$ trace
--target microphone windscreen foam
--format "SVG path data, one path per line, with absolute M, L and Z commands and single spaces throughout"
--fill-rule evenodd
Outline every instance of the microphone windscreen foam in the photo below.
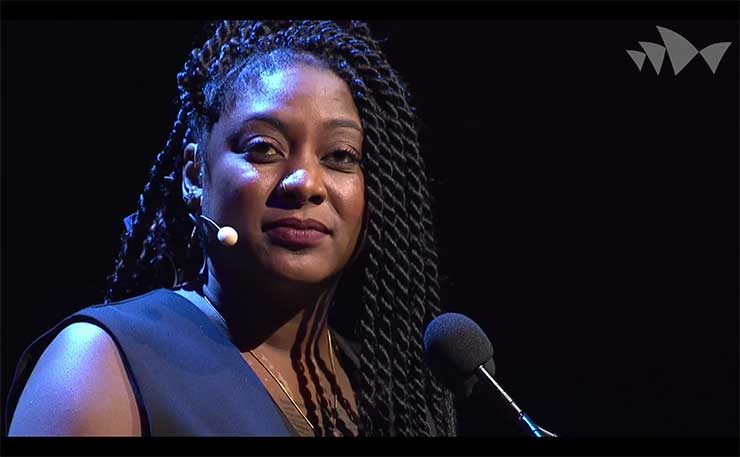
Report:
M 425 332 L 424 341 L 426 360 L 432 371 L 439 380 L 449 387 L 458 390 L 462 385 L 466 395 L 470 393 L 470 382 L 472 378 L 478 379 L 476 371 L 479 366 L 485 364 L 487 370 L 493 377 L 494 365 L 492 360 L 493 350 L 490 340 L 479 326 L 471 319 L 461 314 L 455 313 L 445 313 L 434 319 L 428 326 Z

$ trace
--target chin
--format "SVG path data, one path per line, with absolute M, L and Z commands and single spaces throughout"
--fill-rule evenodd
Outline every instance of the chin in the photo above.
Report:
M 281 255 L 276 255 L 271 260 L 271 264 L 269 270 L 276 279 L 303 284 L 319 284 L 326 281 L 335 275 L 336 271 L 330 268 L 326 261 L 324 256 L 314 256 L 308 255 L 297 258 L 286 258 Z
M 330 279 L 334 275 L 326 274 L 306 274 L 305 272 L 297 271 L 273 271 L 271 275 L 277 283 L 286 285 L 305 286 L 318 286 Z

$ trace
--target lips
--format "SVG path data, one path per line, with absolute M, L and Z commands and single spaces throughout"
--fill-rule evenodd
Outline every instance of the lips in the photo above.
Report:
M 287 218 L 270 222 L 263 225 L 263 230 L 270 238 L 273 242 L 290 247 L 306 247 L 315 245 L 319 243 L 332 232 L 323 224 L 313 219 L 300 220 L 295 218 Z
M 310 219 L 300 220 L 296 218 L 285 218 L 263 224 L 263 231 L 267 231 L 277 227 L 288 227 L 300 230 L 313 230 L 329 234 L 332 232 L 323 224 L 315 219 Z

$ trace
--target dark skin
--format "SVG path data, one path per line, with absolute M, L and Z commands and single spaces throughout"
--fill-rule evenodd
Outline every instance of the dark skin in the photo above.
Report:
M 221 224 L 233 226 L 240 235 L 236 246 L 226 248 L 216 243 L 209 244 L 205 294 L 224 317 L 233 340 L 279 404 L 286 395 L 272 377 L 278 377 L 305 415 L 307 402 L 319 403 L 316 384 L 309 383 L 307 391 L 301 392 L 295 364 L 318 373 L 325 400 L 333 407 L 333 390 L 327 376 L 316 366 L 334 367 L 342 393 L 354 401 L 347 375 L 334 355 L 333 363 L 328 344 L 327 311 L 335 286 L 357 246 L 364 212 L 364 180 L 360 165 L 363 135 L 359 115 L 346 83 L 330 71 L 303 65 L 299 65 L 252 78 L 246 88 L 222 114 L 211 130 L 207 146 L 200 159 L 193 144 L 185 148 L 184 185 L 187 190 L 202 191 L 202 213 Z M 318 220 L 330 230 L 330 234 L 315 246 L 297 247 L 271 238 L 264 231 L 264 224 L 287 217 Z M 272 372 L 272 376 L 254 358 L 259 357 Z M 295 407 L 288 403 L 286 414 L 292 413 Z M 348 411 L 339 411 L 347 423 Z
M 332 355 L 329 350 L 327 314 L 335 286 L 355 254 L 362 229 L 365 205 L 363 172 L 353 157 L 361 157 L 363 136 L 360 119 L 347 85 L 331 71 L 300 65 L 255 77 L 222 113 L 198 154 L 193 143 L 184 148 L 183 189 L 202 193 L 201 206 L 194 210 L 238 230 L 239 242 L 229 249 L 216 243 L 209 244 L 207 255 L 207 281 L 202 290 L 224 318 L 232 340 L 301 435 L 314 434 L 272 377 L 279 378 L 305 415 L 308 403 L 319 404 L 318 391 L 331 410 L 317 411 L 319 425 L 333 408 L 334 392 L 327 373 L 331 373 Z M 12 420 L 9 435 L 28 436 L 140 436 L 142 432 L 134 393 L 115 343 L 105 331 L 93 324 L 79 321 L 63 329 L 41 356 L 25 386 Z M 332 231 L 315 246 L 298 249 L 270 239 L 262 229 L 264 223 L 288 217 L 317 219 Z M 335 355 L 333 362 L 337 383 L 349 407 L 338 407 L 339 418 L 353 434 L 358 430 L 349 418 L 356 409 L 354 395 L 345 371 Z M 300 385 L 297 369 L 308 374 L 311 369 L 318 377 Z M 271 376 L 256 359 L 260 359 L 272 372 Z

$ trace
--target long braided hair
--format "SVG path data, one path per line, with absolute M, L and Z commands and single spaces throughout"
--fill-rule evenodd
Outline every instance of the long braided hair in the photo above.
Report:
M 202 247 L 188 241 L 193 227 L 181 194 L 183 146 L 211 129 L 222 108 L 220 98 L 212 94 L 230 90 L 227 75 L 251 56 L 285 49 L 317 58 L 348 84 L 359 113 L 364 132 L 363 161 L 366 202 L 366 243 L 359 260 L 340 285 L 333 308 L 353 307 L 352 335 L 360 344 L 360 379 L 356 394 L 361 435 L 455 435 L 456 417 L 451 395 L 432 377 L 423 360 L 423 334 L 426 324 L 441 312 L 437 253 L 428 181 L 420 151 L 415 116 L 404 82 L 389 64 L 366 24 L 354 21 L 342 26 L 332 21 L 224 21 L 210 25 L 212 34 L 202 47 L 193 49 L 178 77 L 180 109 L 165 146 L 157 156 L 135 213 L 130 216 L 106 294 L 107 303 L 196 277 L 203 260 Z

